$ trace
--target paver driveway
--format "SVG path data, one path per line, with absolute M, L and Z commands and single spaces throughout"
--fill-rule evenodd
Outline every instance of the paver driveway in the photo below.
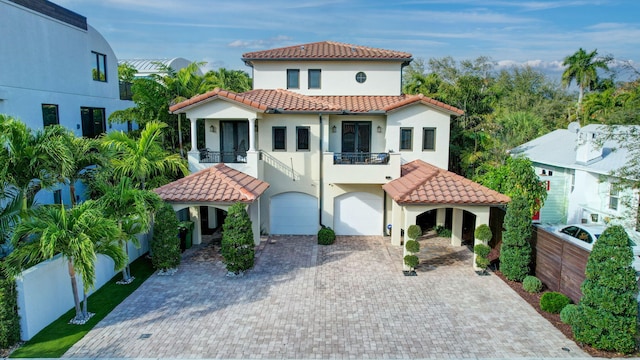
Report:
M 476 276 L 471 267 L 471 253 L 465 248 L 450 248 L 437 239 L 428 240 L 435 246 L 422 252 L 428 257 L 416 277 L 404 277 L 401 271 L 402 248 L 386 244 L 388 240 L 380 237 L 338 237 L 336 244 L 329 246 L 316 246 L 314 237 L 278 237 L 262 243 L 254 269 L 242 278 L 227 278 L 222 264 L 191 259 L 184 262 L 175 276 L 153 276 L 65 354 L 65 357 L 158 358 L 453 358 L 587 357 L 580 349 L 544 319 L 496 276 Z

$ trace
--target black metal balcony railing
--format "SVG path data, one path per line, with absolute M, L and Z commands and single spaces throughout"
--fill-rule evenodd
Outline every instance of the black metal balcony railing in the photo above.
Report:
M 230 151 L 226 152 L 218 151 L 213 151 L 204 149 L 206 150 L 200 150 L 200 163 L 247 163 L 247 156 L 246 152 Z
M 388 164 L 389 160 L 389 153 L 334 153 L 334 164 L 340 164 L 363 165 L 381 165 Z

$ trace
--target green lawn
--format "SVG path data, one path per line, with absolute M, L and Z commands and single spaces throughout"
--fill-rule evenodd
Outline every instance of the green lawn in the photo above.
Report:
M 75 316 L 75 308 L 70 310 L 38 333 L 30 340 L 11 354 L 10 358 L 59 358 L 88 332 L 120 303 L 141 285 L 153 272 L 151 261 L 144 256 L 131 263 L 131 273 L 136 279 L 129 285 L 117 285 L 116 282 L 122 278 L 122 274 L 118 274 L 88 298 L 88 310 L 95 314 L 85 325 L 72 325 L 67 323 Z

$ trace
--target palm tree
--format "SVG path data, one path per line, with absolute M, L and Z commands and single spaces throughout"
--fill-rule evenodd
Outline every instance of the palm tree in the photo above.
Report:
M 218 87 L 227 90 L 239 93 L 248 91 L 252 89 L 252 81 L 250 77 L 246 72 L 239 70 L 229 70 L 224 68 L 220 68 L 217 70 L 212 70 L 206 73 L 205 76 L 210 76 L 218 80 Z
M 0 208 L 0 259 L 4 257 L 10 253 L 12 249 L 10 242 L 11 236 L 14 228 L 19 221 L 22 210 L 22 201 L 23 197 L 18 190 L 5 184 L 6 185 L 1 185 L 0 204 L 2 204 Z
M 30 208 L 36 194 L 40 189 L 49 188 L 61 181 L 64 174 L 69 172 L 71 157 L 69 150 L 65 145 L 63 137 L 66 130 L 60 126 L 48 126 L 43 130 L 34 132 L 22 122 L 8 116 L 0 114 L 0 173 L 3 181 L 8 185 L 15 188 L 21 196 L 23 210 Z
M 572 81 L 575 81 L 579 89 L 578 106 L 581 104 L 584 96 L 585 89 L 590 88 L 597 84 L 598 77 L 597 72 L 598 69 L 608 70 L 607 64 L 611 61 L 611 57 L 599 58 L 597 56 L 597 49 L 589 53 L 588 53 L 583 49 L 581 48 L 573 54 L 566 57 L 563 62 L 563 66 L 567 66 L 562 75 L 562 83 L 566 88 L 570 85 Z
M 97 254 L 103 254 L 113 259 L 117 270 L 123 268 L 126 263 L 126 256 L 117 241 L 121 236 L 116 222 L 112 219 L 104 217 L 102 211 L 93 201 L 89 200 L 68 210 L 62 205 L 46 205 L 36 208 L 32 217 L 24 220 L 17 226 L 11 238 L 15 249 L 6 259 L 10 275 L 14 276 L 18 274 L 26 267 L 51 258 L 59 253 L 66 259 L 73 293 L 76 315 L 72 322 L 76 323 L 84 323 L 90 316 L 87 310 L 86 294 L 95 286 L 95 266 L 97 259 Z M 80 276 L 83 282 L 84 306 L 81 310 L 76 275 Z
M 104 155 L 99 150 L 99 140 L 75 136 L 74 132 L 68 131 L 63 135 L 63 142 L 69 151 L 70 157 L 70 162 L 66 172 L 63 176 L 68 184 L 69 188 L 71 202 L 71 206 L 76 206 L 76 183 L 80 180 L 87 178 L 91 167 L 96 165 L 100 165 L 106 162 Z
M 141 189 L 145 189 L 148 181 L 153 177 L 169 176 L 177 174 L 188 175 L 188 169 L 183 159 L 177 154 L 170 154 L 163 149 L 160 143 L 162 132 L 168 125 L 160 122 L 149 122 L 141 132 L 139 138 L 133 138 L 121 131 L 114 131 L 107 134 L 103 139 L 103 145 L 110 155 L 110 160 L 116 177 L 131 177 L 139 183 Z
M 133 187 L 131 179 L 127 177 L 122 177 L 118 184 L 113 185 L 105 182 L 101 184 L 100 190 L 103 194 L 97 201 L 104 210 L 105 215 L 115 220 L 123 234 L 119 240 L 128 258 L 128 242 L 130 241 L 139 247 L 139 243 L 136 234 L 149 231 L 152 215 L 159 207 L 162 201 L 157 194 L 151 191 L 137 189 Z M 123 269 L 123 278 L 122 283 L 129 284 L 133 279 L 131 276 L 129 266 L 127 261 L 127 265 Z

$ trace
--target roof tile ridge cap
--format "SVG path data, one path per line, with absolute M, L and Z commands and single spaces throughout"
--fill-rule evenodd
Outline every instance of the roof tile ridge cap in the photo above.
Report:
M 224 168 L 222 167 L 218 168 L 218 173 L 225 179 L 227 183 L 233 187 L 233 189 L 239 192 L 244 196 L 244 200 L 248 200 L 252 201 L 255 200 L 255 194 L 245 188 L 234 178 L 227 172 L 241 173 L 246 176 L 251 176 L 246 174 L 227 166 L 223 164 Z

